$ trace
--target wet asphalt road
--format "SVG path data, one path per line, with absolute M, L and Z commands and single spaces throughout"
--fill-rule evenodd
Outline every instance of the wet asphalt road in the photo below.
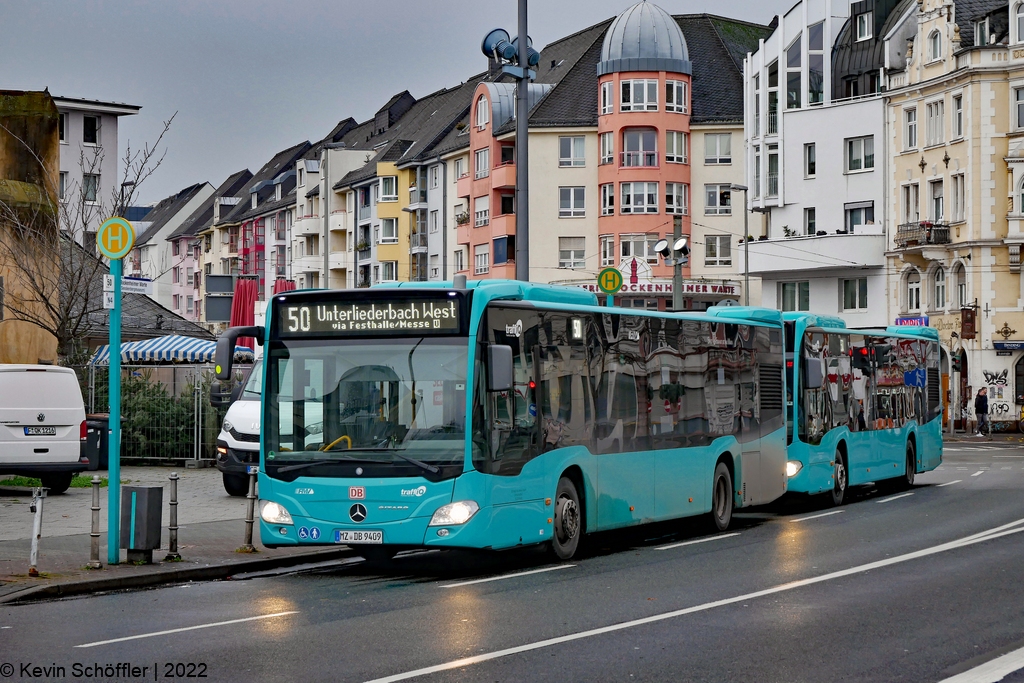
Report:
M 204 674 L 208 681 L 763 681 L 940 681 L 997 660 L 1012 670 L 1016 651 L 1024 649 L 1024 533 L 1024 467 L 1024 450 L 1011 444 L 948 444 L 942 469 L 920 476 L 910 496 L 869 487 L 852 490 L 852 501 L 837 509 L 816 500 L 790 500 L 738 515 L 728 534 L 709 535 L 701 522 L 692 520 L 594 536 L 571 563 L 558 566 L 534 550 L 487 554 L 424 552 L 401 555 L 385 570 L 354 559 L 310 571 L 0 608 L 0 680 L 171 680 Z M 1024 681 L 1024 657 L 1018 666 L 1003 681 Z

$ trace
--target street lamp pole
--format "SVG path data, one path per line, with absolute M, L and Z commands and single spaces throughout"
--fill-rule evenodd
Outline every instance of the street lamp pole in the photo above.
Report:
M 730 187 L 731 191 L 743 191 L 744 231 L 744 306 L 750 306 L 749 289 L 749 241 L 748 219 L 747 198 L 748 186 L 733 184 Z
M 516 192 L 515 214 L 516 220 L 516 279 L 522 281 L 530 281 L 528 157 L 528 116 L 529 112 L 528 97 L 530 77 L 528 66 L 527 0 L 518 0 L 518 63 L 522 71 L 517 79 L 516 98 Z

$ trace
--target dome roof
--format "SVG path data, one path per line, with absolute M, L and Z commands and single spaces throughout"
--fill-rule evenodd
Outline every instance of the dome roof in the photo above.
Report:
M 670 14 L 658 6 L 645 0 L 624 10 L 613 22 L 605 35 L 597 75 L 625 71 L 666 71 L 676 73 L 691 74 L 691 68 L 686 40 L 678 24 Z

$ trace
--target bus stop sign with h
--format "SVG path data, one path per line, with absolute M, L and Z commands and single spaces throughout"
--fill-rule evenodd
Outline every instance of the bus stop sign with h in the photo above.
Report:
M 120 367 L 121 359 L 121 305 L 123 266 L 123 258 L 130 253 L 134 245 L 136 235 L 131 223 L 120 217 L 112 217 L 102 224 L 97 233 L 97 246 L 101 254 L 110 260 L 110 272 L 114 282 L 113 305 L 110 311 L 109 326 L 109 395 L 110 409 L 109 426 L 110 430 L 108 468 L 108 565 L 118 564 L 120 557 L 120 469 L 121 417 Z

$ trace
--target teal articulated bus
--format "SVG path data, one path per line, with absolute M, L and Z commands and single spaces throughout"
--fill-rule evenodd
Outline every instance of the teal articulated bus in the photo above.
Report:
M 850 486 L 881 481 L 909 488 L 914 482 L 915 474 L 937 468 L 942 459 L 940 350 L 938 334 L 934 328 L 889 327 L 884 330 L 849 330 L 839 318 L 800 313 L 784 313 L 787 379 L 788 491 L 811 494 L 830 493 L 832 504 L 841 505 Z
M 407 548 L 506 548 L 546 543 L 560 560 L 572 557 L 582 534 L 695 515 L 708 515 L 716 529 L 728 528 L 734 508 L 771 502 L 787 490 L 784 320 L 777 310 L 719 306 L 700 313 L 672 314 L 600 306 L 595 294 L 571 288 L 507 281 L 420 283 L 351 291 L 299 291 L 276 295 L 269 304 L 266 328 L 230 328 L 218 341 L 218 377 L 230 377 L 231 351 L 238 336 L 256 336 L 265 343 L 260 476 L 260 538 L 267 547 L 345 543 L 378 560 Z M 804 477 L 817 470 L 809 461 Z

